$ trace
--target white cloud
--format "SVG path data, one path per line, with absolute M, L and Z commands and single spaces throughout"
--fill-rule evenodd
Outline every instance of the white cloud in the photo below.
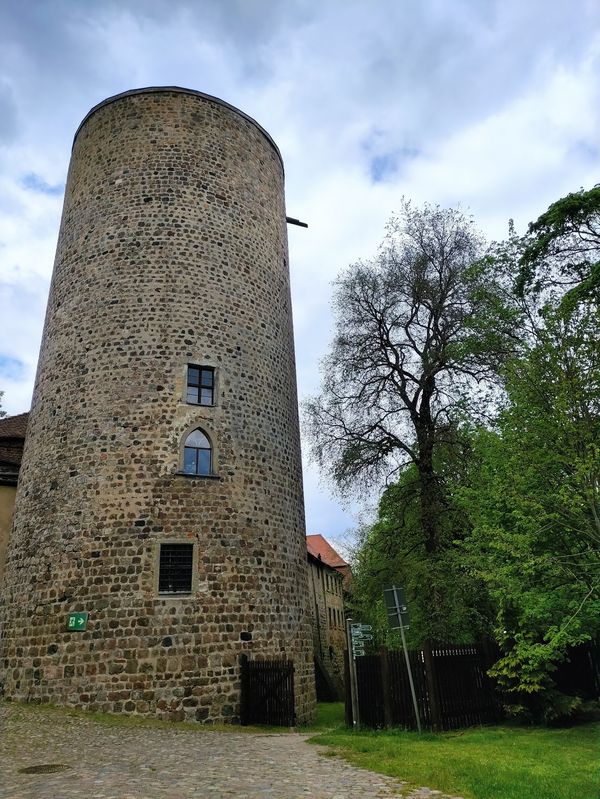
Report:
M 309 222 L 309 230 L 289 230 L 300 396 L 318 390 L 318 359 L 325 353 L 331 333 L 329 307 L 332 280 L 348 263 L 374 253 L 400 197 L 469 206 L 487 236 L 502 237 L 510 216 L 522 227 L 558 196 L 599 181 L 598 29 L 600 6 L 593 0 L 562 4 L 536 0 L 383 1 L 368 4 L 354 0 L 333 0 L 318 5 L 308 0 L 243 0 L 192 2 L 173 0 L 29 3 L 5 0 L 0 15 L 0 355 L 24 362 L 22 377 L 0 378 L 6 410 L 19 413 L 28 403 L 60 216 L 62 198 L 42 189 L 64 183 L 73 133 L 88 109 L 106 96 L 141 85 L 184 85 L 220 96 L 254 116 L 273 136 L 282 150 L 286 167 L 288 213 Z M 315 471 L 307 468 L 306 491 L 309 528 L 328 534 L 344 531 L 353 520 L 319 489 Z M 373 160 L 388 167 L 378 183 L 372 182 Z

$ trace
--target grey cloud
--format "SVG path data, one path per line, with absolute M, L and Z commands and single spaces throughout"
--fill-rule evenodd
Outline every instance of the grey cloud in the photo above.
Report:
M 80 83 L 91 71 L 90 66 L 89 35 L 93 27 L 85 10 L 93 7 L 86 4 L 56 0 L 48 0 L 38 3 L 24 3 L 17 0 L 5 0 L 0 7 L 0 39 L 3 67 L 5 71 L 11 68 L 16 79 L 33 66 L 36 71 L 31 77 L 38 82 L 39 88 L 53 82 L 55 92 L 61 93 L 70 85 Z
M 293 86 L 285 112 L 311 134 L 333 124 L 348 126 L 366 118 L 389 130 L 391 137 L 399 133 L 424 145 L 448 134 L 467 121 L 480 118 L 519 93 L 523 93 L 545 63 L 571 63 L 591 39 L 600 19 L 600 5 L 584 2 L 575 14 L 572 7 L 533 0 L 527 3 L 507 0 L 465 0 L 451 4 L 425 3 L 418 0 L 369 4 L 336 0 L 319 5 L 307 0 L 282 3 L 278 0 L 206 0 L 200 3 L 189 0 L 111 0 L 100 3 L 82 3 L 77 0 L 55 0 L 29 4 L 7 0 L 0 11 L 0 37 L 23 65 L 21 81 L 32 92 L 39 85 L 38 102 L 49 92 L 76 99 L 82 112 L 104 95 L 132 87 L 125 73 L 116 74 L 104 55 L 106 30 L 111 21 L 130 18 L 149 36 L 178 23 L 197 33 L 198 41 L 208 42 L 230 53 L 229 66 L 248 87 L 264 88 L 266 82 Z M 168 53 L 155 52 L 152 74 L 173 75 Z M 137 60 L 131 52 L 131 67 L 134 72 Z M 190 72 L 194 67 L 193 53 L 189 58 Z
M 282 30 L 290 31 L 313 16 L 315 7 L 310 2 L 289 2 L 283 3 L 278 0 L 237 0 L 205 0 L 201 3 L 190 0 L 148 0 L 142 5 L 134 0 L 110 0 L 109 5 L 116 9 L 125 9 L 132 14 L 162 23 L 172 20 L 174 15 L 184 13 L 199 24 L 199 32 L 219 33 L 224 43 L 235 42 L 237 46 L 247 49 L 254 46 L 267 44 L 276 33 Z
M 300 113 L 309 108 L 312 93 L 319 113 L 325 105 L 338 112 L 341 124 L 361 114 L 398 133 L 431 141 L 489 113 L 514 97 L 524 93 L 547 66 L 576 61 L 595 34 L 600 17 L 600 6 L 586 5 L 578 15 L 562 4 L 549 9 L 547 3 L 474 2 L 444 4 L 413 3 L 373 4 L 367 17 L 355 3 L 329 13 L 312 42 L 312 55 L 318 63 L 299 104 Z M 330 57 L 338 62 L 339 71 L 324 66 Z M 342 69 L 345 83 L 341 92 L 339 82 Z
M 17 137 L 19 130 L 18 110 L 17 105 L 12 88 L 6 82 L 0 82 L 0 145 L 13 143 Z

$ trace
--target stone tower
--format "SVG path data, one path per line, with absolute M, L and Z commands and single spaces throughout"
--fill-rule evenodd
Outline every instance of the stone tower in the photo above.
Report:
M 2 667 L 6 696 L 114 712 L 131 712 L 211 722 L 236 719 L 240 703 L 240 655 L 294 659 L 297 720 L 309 720 L 314 704 L 312 645 L 305 609 L 307 601 L 306 552 L 282 162 L 274 141 L 253 119 L 219 99 L 191 90 L 170 87 L 133 90 L 108 99 L 89 111 L 75 137 L 6 568 L 2 600 Z

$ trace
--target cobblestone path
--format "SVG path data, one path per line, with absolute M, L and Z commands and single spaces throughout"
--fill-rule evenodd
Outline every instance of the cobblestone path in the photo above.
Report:
M 402 797 L 445 799 L 439 792 L 425 789 L 410 791 L 391 779 L 353 767 L 338 758 L 326 757 L 322 748 L 306 744 L 307 735 L 224 732 L 143 726 L 137 727 L 112 726 L 89 719 L 29 706 L 2 704 L 0 708 L 0 799 L 219 799 L 229 797 L 240 799 L 307 799 L 366 799 Z M 62 763 L 70 768 L 53 773 L 26 774 L 18 771 L 23 768 Z

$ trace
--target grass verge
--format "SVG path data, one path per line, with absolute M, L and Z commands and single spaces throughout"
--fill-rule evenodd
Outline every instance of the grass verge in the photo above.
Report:
M 441 734 L 421 734 L 399 731 L 353 731 L 339 728 L 310 739 L 311 743 L 324 745 L 355 765 L 391 776 L 418 786 L 425 786 L 470 799 L 600 799 L 599 767 L 600 723 L 562 729 L 503 727 L 483 727 Z

